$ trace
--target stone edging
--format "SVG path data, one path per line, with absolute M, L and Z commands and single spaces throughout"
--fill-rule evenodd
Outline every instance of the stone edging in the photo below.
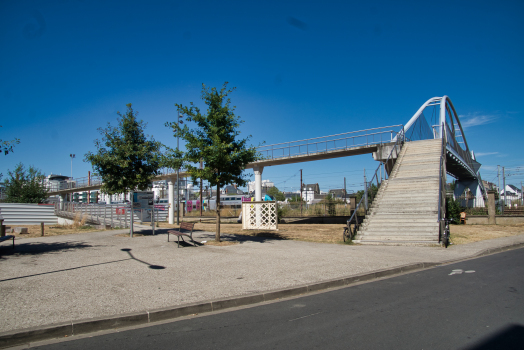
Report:
M 187 316 L 218 311 L 230 308 L 249 305 L 302 295 L 327 289 L 348 286 L 353 284 L 420 270 L 461 261 L 482 256 L 524 247 L 524 242 L 500 247 L 486 249 L 469 257 L 450 260 L 442 262 L 428 262 L 411 264 L 372 272 L 359 275 L 329 280 L 311 284 L 284 289 L 269 291 L 264 293 L 240 296 L 184 305 L 134 313 L 116 315 L 109 317 L 87 319 L 35 327 L 0 333 L 0 348 L 10 347 L 38 341 L 61 338 L 107 330 L 147 324 Z

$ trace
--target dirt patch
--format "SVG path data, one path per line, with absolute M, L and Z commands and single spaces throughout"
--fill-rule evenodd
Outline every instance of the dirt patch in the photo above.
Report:
M 455 244 L 465 244 L 490 239 L 513 236 L 524 234 L 524 224 L 517 224 L 513 225 L 450 225 L 450 233 L 451 241 Z
M 44 236 L 52 236 L 72 234 L 89 232 L 100 231 L 99 229 L 94 228 L 90 226 L 82 226 L 74 228 L 69 226 L 53 225 L 45 225 L 44 230 Z M 15 233 L 6 233 L 6 235 L 13 235 L 16 237 L 41 237 L 41 225 L 5 225 L 8 227 L 13 228 L 20 227 L 24 227 L 28 228 L 29 233 L 25 234 Z

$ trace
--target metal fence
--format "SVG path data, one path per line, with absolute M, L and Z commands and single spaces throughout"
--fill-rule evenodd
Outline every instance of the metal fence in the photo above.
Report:
M 55 213 L 53 205 L 12 203 L 0 203 L 0 215 L 3 216 L 5 225 L 38 225 L 42 222 L 46 224 L 57 224 L 58 219 Z
M 83 222 L 86 224 L 93 224 L 106 225 L 112 228 L 128 228 L 130 225 L 131 212 L 129 203 L 115 204 L 81 203 L 68 202 L 56 203 L 54 206 L 55 215 L 79 222 Z M 166 221 L 168 213 L 167 206 L 156 205 L 154 212 L 154 222 Z M 134 222 L 151 222 L 151 211 L 139 211 L 133 210 L 133 218 Z

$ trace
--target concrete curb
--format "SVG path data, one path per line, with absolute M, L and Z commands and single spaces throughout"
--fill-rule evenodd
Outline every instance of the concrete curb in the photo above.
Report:
M 372 272 L 359 275 L 340 278 L 285 289 L 269 291 L 264 293 L 240 296 L 166 308 L 127 314 L 121 314 L 110 317 L 87 319 L 35 327 L 0 333 L 0 348 L 6 348 L 38 341 L 69 337 L 77 335 L 146 324 L 187 316 L 213 312 L 236 307 L 250 305 L 303 295 L 319 291 L 347 286 L 354 284 L 421 270 L 462 261 L 474 258 L 524 247 L 524 243 L 517 243 L 501 247 L 485 249 L 471 256 L 440 262 L 430 262 L 416 263 Z

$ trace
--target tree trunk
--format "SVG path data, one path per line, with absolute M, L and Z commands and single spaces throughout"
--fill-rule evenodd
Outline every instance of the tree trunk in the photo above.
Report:
M 216 206 L 216 229 L 215 240 L 216 242 L 220 242 L 220 189 L 218 184 L 217 186 Z

